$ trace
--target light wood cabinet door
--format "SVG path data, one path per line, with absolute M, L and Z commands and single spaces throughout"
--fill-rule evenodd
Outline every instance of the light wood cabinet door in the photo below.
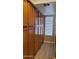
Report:
M 23 26 L 28 26 L 28 25 L 29 15 L 28 17 L 29 13 L 28 6 L 28 2 L 27 1 L 23 1 Z
M 29 25 L 28 27 L 29 29 L 29 45 L 28 43 L 29 47 L 29 55 L 34 55 L 34 40 L 35 36 L 34 38 L 35 32 L 34 33 L 35 27 L 34 29 L 35 25 L 34 27 L 35 22 L 34 15 L 34 10 L 30 3 L 29 4 L 29 23 L 28 21 Z
M 29 51 L 28 40 L 29 42 L 28 38 L 29 40 L 28 33 L 25 29 L 23 32 L 23 55 L 26 56 L 27 56 L 29 52 L 28 49 Z
M 28 5 L 27 1 L 23 1 L 23 54 L 25 57 L 28 53 L 28 49 L 29 47 L 28 46 L 29 37 L 28 33 L 29 35 L 28 26 Z

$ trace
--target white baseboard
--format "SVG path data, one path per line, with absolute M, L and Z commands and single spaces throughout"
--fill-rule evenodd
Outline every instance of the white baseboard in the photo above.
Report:
M 44 41 L 44 43 L 50 43 L 54 44 L 55 42 L 48 41 Z

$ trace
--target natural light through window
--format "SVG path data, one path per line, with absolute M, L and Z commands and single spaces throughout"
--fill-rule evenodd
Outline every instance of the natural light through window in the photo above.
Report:
M 52 36 L 53 32 L 53 16 L 49 17 L 45 17 L 45 35 L 48 36 Z

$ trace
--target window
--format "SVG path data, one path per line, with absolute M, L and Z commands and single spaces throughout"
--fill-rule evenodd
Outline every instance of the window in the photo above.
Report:
M 39 34 L 39 23 L 38 16 L 35 21 L 35 34 Z
M 52 36 L 53 34 L 53 18 L 54 20 L 53 16 L 48 16 L 50 17 L 45 17 L 45 35 L 48 36 Z

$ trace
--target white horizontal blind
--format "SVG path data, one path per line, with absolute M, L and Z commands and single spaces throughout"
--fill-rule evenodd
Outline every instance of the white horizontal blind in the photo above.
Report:
M 45 17 L 45 35 L 48 36 L 52 36 L 53 34 L 53 18 L 54 20 L 53 16 L 49 16 L 51 17 Z

